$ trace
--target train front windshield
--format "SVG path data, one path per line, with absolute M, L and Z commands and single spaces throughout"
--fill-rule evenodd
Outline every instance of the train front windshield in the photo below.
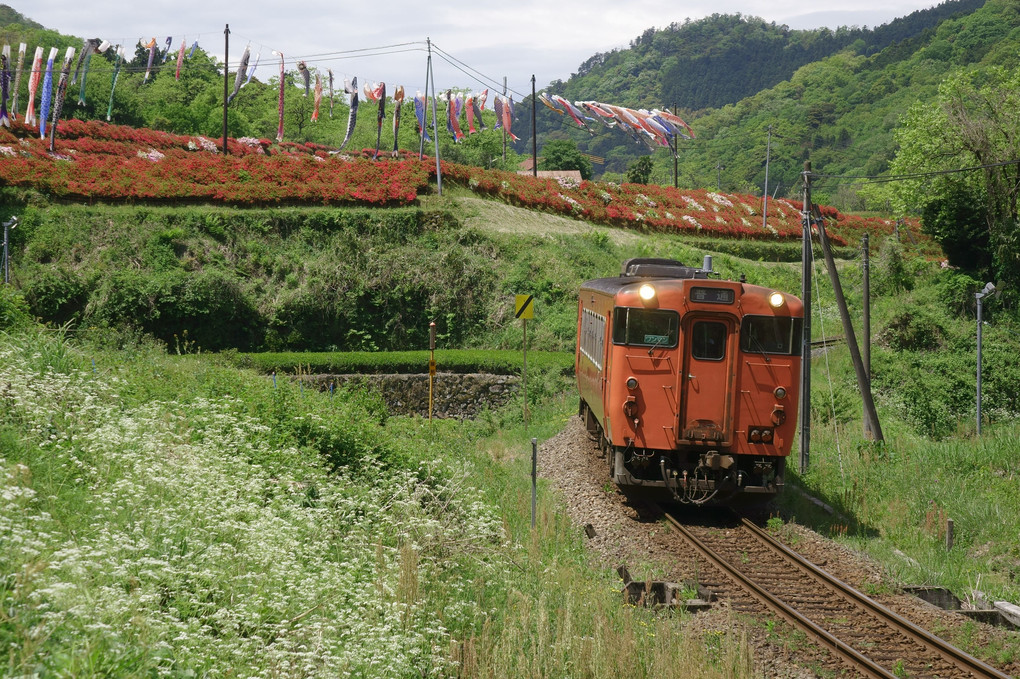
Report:
M 622 307 L 617 307 L 614 312 L 613 339 L 614 344 L 623 344 L 645 346 L 675 347 L 678 340 L 679 316 L 675 311 Z
M 781 317 L 761 315 L 748 315 L 743 318 L 740 335 L 741 350 L 748 353 L 752 353 L 792 355 L 801 355 L 803 321 L 799 318 Z

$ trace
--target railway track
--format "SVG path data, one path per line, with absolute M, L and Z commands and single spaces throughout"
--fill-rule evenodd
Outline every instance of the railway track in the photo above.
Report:
M 894 613 L 796 554 L 749 520 L 721 526 L 686 525 L 667 512 L 664 517 L 694 549 L 756 600 L 799 629 L 862 676 L 885 679 L 930 677 L 934 678 L 965 677 L 1009 679 L 1007 675 L 963 652 Z

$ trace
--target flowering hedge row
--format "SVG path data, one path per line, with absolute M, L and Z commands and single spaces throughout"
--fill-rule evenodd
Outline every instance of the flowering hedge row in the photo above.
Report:
M 238 205 L 261 205 L 298 202 L 330 204 L 403 205 L 413 203 L 428 186 L 430 175 L 427 164 L 417 160 L 380 163 L 357 157 L 332 155 L 323 146 L 291 144 L 270 147 L 269 140 L 229 139 L 227 156 L 213 140 L 106 124 L 73 120 L 59 123 L 57 153 L 49 153 L 46 141 L 32 136 L 29 129 L 15 124 L 11 131 L 0 130 L 0 179 L 8 185 L 33 188 L 63 200 L 217 202 Z
M 371 148 L 342 154 L 326 146 L 250 138 L 227 139 L 228 154 L 222 154 L 222 140 L 107 124 L 100 121 L 69 120 L 58 123 L 56 153 L 48 152 L 47 142 L 34 136 L 31 129 L 16 122 L 10 130 L 0 129 L 0 180 L 9 185 L 33 188 L 59 198 L 72 200 L 210 202 L 249 206 L 289 203 L 352 204 L 376 206 L 412 204 L 437 179 L 434 160 L 403 152 L 400 158 L 375 158 Z M 781 199 L 769 201 L 764 221 L 760 197 L 649 185 L 584 182 L 577 184 L 444 162 L 440 164 L 444 180 L 519 206 L 624 228 L 691 233 L 743 239 L 788 240 L 801 238 L 801 202 Z M 862 233 L 890 234 L 896 226 L 893 221 L 845 215 L 830 207 L 821 208 L 831 240 L 839 246 L 858 241 Z M 918 233 L 916 221 L 900 225 Z

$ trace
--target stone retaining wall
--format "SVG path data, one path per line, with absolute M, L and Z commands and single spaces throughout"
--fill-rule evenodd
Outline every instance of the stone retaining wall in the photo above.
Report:
M 520 380 L 517 376 L 474 373 L 467 374 L 440 372 L 435 375 L 433 386 L 433 417 L 466 419 L 474 417 L 483 409 L 494 409 L 505 405 L 518 393 Z M 335 375 L 313 375 L 302 378 L 305 382 L 323 390 L 328 390 L 331 383 L 336 387 L 352 384 L 365 385 L 381 393 L 390 413 L 396 415 L 416 414 L 428 418 L 429 374 L 339 374 Z

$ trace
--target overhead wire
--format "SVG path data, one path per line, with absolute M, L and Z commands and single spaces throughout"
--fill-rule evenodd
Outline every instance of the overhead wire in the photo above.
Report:
M 436 52 L 439 57 L 456 69 L 468 76 L 476 80 L 481 85 L 495 89 L 500 89 L 504 86 L 499 81 L 486 74 L 480 72 L 437 46 L 433 42 L 432 47 Z M 526 95 L 507 86 L 507 91 L 512 93 L 523 99 Z

